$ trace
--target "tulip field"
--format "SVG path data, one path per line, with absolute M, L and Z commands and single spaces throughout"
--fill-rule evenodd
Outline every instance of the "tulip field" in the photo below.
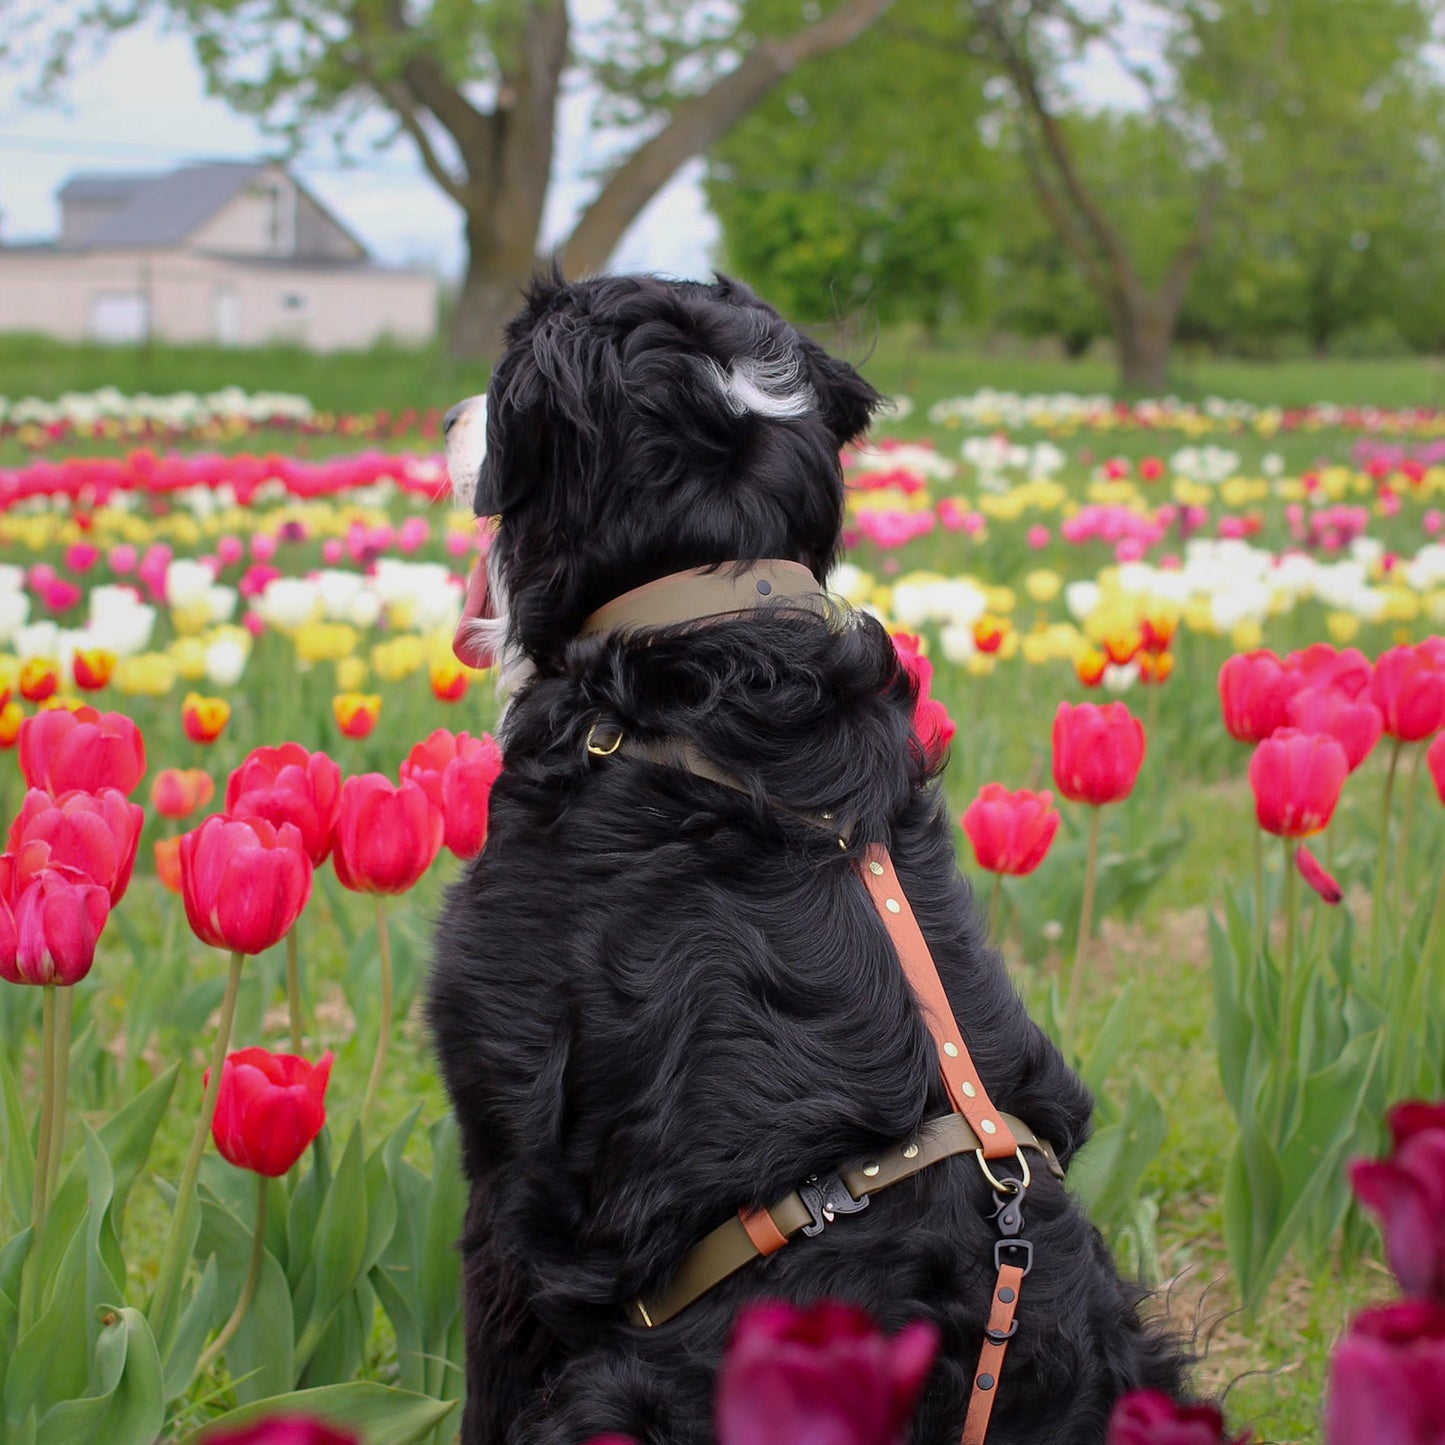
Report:
M 450 640 L 486 530 L 451 508 L 435 408 L 350 415 L 321 411 L 297 393 L 103 394 L 0 401 L 0 1445 L 197 1439 L 214 1422 L 243 1427 L 283 1396 L 380 1444 L 453 1439 L 462 1374 L 455 1240 L 464 1200 L 456 1141 L 418 1010 L 438 897 L 485 845 L 487 790 L 504 764 L 495 680 L 456 661 Z M 847 553 L 829 589 L 885 621 L 919 690 L 918 735 L 950 756 L 944 779 L 963 866 L 1023 995 L 1097 1095 L 1096 1133 L 1069 1180 L 1125 1266 L 1155 1289 L 1146 1309 L 1194 1344 L 1200 1393 L 1224 1404 L 1230 1438 L 1354 1445 L 1390 1410 L 1400 1442 L 1445 1441 L 1434 1403 L 1445 1390 L 1445 716 L 1445 411 L 942 390 L 898 400 L 868 449 L 848 453 Z

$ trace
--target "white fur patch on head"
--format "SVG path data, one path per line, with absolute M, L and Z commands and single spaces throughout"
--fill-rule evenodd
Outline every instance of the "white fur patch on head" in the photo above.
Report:
M 484 394 L 470 398 L 459 404 L 459 414 L 446 434 L 445 445 L 446 462 L 454 496 L 459 507 L 469 511 L 473 510 L 480 469 L 486 454 L 487 400 Z
M 812 385 L 803 379 L 801 361 L 796 353 L 776 353 L 736 358 L 726 370 L 713 359 L 708 363 L 726 403 L 736 415 L 754 414 L 772 418 L 800 417 L 816 409 L 817 399 Z

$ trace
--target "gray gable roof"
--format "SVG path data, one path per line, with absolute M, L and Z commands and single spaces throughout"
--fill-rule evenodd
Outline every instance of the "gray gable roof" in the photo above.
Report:
M 63 200 L 120 200 L 119 208 L 84 238 L 85 249 L 115 246 L 163 246 L 181 243 L 199 226 L 268 169 L 267 162 L 211 162 L 183 166 L 171 172 L 146 176 L 86 174 L 75 176 L 59 193 Z

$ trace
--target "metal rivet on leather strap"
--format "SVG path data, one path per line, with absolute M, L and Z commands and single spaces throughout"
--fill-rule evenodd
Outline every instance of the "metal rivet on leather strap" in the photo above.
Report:
M 969 1098 L 975 1097 L 977 1092 L 976 1088 L 970 1082 L 964 1081 L 961 1086 L 961 1090 L 964 1095 Z
M 1006 1304 L 1013 1303 L 1016 1297 L 1013 1289 L 1005 1286 L 1000 1288 L 997 1292 L 997 1297 L 1000 1302 Z
M 865 1165 L 862 1172 L 865 1176 L 870 1178 L 875 1177 L 880 1173 L 880 1165 L 876 1162 L 871 1162 Z
M 950 1041 L 944 1043 L 943 1048 L 946 1055 L 951 1058 L 957 1058 L 959 1053 L 957 1045 Z
M 985 1373 L 979 1375 L 976 1380 L 976 1385 L 979 1390 L 985 1391 L 993 1389 L 995 1381 L 992 1375 Z
M 919 1146 L 915 1143 L 910 1143 L 903 1148 L 902 1153 L 903 1157 L 910 1160 L 916 1157 L 919 1152 Z
M 875 876 L 882 876 L 884 869 L 882 865 L 876 861 L 868 863 L 869 871 Z
M 997 1125 L 991 1120 L 985 1119 L 980 1121 L 980 1127 L 985 1134 L 992 1135 L 997 1132 Z
M 897 914 L 901 913 L 901 905 L 897 900 L 890 898 L 885 900 L 885 907 L 890 913 Z
M 756 589 L 759 594 L 765 596 L 770 595 L 772 591 L 772 587 L 771 583 L 765 580 L 759 580 L 756 584 Z

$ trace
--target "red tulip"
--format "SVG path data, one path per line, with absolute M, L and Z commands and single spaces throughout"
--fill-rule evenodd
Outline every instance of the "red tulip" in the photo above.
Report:
M 94 793 L 106 788 L 115 788 L 128 797 L 147 770 L 143 735 L 132 719 L 122 713 L 101 713 L 87 705 L 74 710 L 55 709 L 34 714 L 21 724 L 19 742 L 19 765 L 27 783 L 57 796 L 74 789 Z
M 107 685 L 117 662 L 115 654 L 103 648 L 82 648 L 75 651 L 72 660 L 72 672 L 77 686 L 86 691 L 99 691 Z
M 1303 678 L 1307 688 L 1324 688 L 1338 692 L 1351 699 L 1356 699 L 1369 690 L 1373 670 L 1368 658 L 1356 648 L 1337 650 L 1329 643 L 1318 642 L 1301 651 L 1289 653 L 1284 662 L 1285 669 Z
M 191 741 L 209 745 L 218 738 L 226 726 L 231 712 L 230 705 L 224 698 L 203 696 L 191 691 L 185 698 L 182 709 L 183 730 Z
M 473 858 L 481 849 L 486 837 L 490 790 L 502 768 L 501 748 L 489 734 L 474 739 L 466 733 L 454 734 L 438 728 L 424 742 L 416 744 L 400 768 L 400 776 L 418 783 L 444 815 L 444 845 L 458 858 Z
M 224 1061 L 216 1107 L 211 1127 L 217 1150 L 233 1165 L 274 1179 L 285 1175 L 317 1136 L 325 1122 L 324 1096 L 334 1059 L 329 1050 L 315 1066 L 292 1054 L 274 1054 L 263 1048 L 252 1047 L 228 1054 Z
M 922 654 L 922 643 L 919 635 L 903 632 L 897 632 L 890 635 L 901 666 L 914 682 L 921 695 L 926 695 L 930 686 L 933 673 L 932 663 Z
M 335 837 L 334 862 L 338 878 L 349 890 L 376 893 L 401 893 L 411 888 L 428 868 L 441 847 L 445 833 L 443 814 L 418 782 L 408 779 L 396 786 L 379 773 L 348 777 L 342 787 Z
M 1432 780 L 1442 803 L 1445 803 L 1445 733 L 1431 743 L 1426 753 L 1426 760 Z
M 278 829 L 262 818 L 234 819 L 218 813 L 180 839 L 182 897 L 190 927 L 203 942 L 245 954 L 258 954 L 278 942 L 290 930 L 310 896 L 313 872 L 298 828 L 288 822 Z
M 209 802 L 214 795 L 214 783 L 209 774 L 200 769 L 171 769 L 163 769 L 153 780 L 150 797 L 157 814 L 170 819 L 184 819 Z
M 1290 698 L 1287 707 L 1288 725 L 1306 733 L 1326 734 L 1335 738 L 1345 750 L 1349 769 L 1352 773 L 1372 751 L 1382 734 L 1384 723 L 1379 709 L 1367 697 L 1356 700 L 1333 688 L 1309 687 Z
M 1334 738 L 1321 734 L 1309 734 L 1285 727 L 1258 745 L 1249 765 L 1249 779 L 1255 795 L 1258 826 L 1278 836 L 1306 838 L 1328 826 L 1349 769 L 1345 750 Z
M 1445 1309 L 1429 1303 L 1405 1300 L 1358 1314 L 1333 1353 L 1326 1411 L 1325 1445 L 1443 1445 L 1445 1432 Z
M 327 1422 L 309 1417 L 295 1416 L 275 1416 L 241 1428 L 206 1433 L 203 1437 L 204 1445 L 361 1445 L 359 1437 L 352 1432 L 339 1430 Z
M 920 741 L 925 758 L 931 763 L 939 758 L 956 733 L 956 726 L 942 703 L 929 695 L 933 670 L 932 664 L 922 655 L 920 639 L 915 634 L 895 633 L 892 638 L 901 667 L 914 683 L 918 694 L 913 721 L 913 731 Z
M 41 790 L 30 788 L 10 829 L 8 847 L 27 874 L 47 865 L 64 865 L 84 879 L 105 889 L 111 906 L 120 901 L 129 884 L 144 818 L 143 810 L 109 787 L 94 795 L 73 790 L 57 800 Z
M 740 1316 L 719 1375 L 716 1400 L 716 1427 L 719 1445 L 796 1445 L 800 1442 L 833 1445 L 893 1445 L 906 1437 L 912 1410 L 932 1364 L 938 1341 L 933 1325 L 921 1322 L 910 1325 L 889 1339 L 859 1309 L 825 1302 L 804 1310 L 783 1303 L 753 1305 Z
M 1429 652 L 1416 647 L 1402 646 L 1389 649 L 1377 659 L 1371 686 L 1371 699 L 1383 714 L 1385 732 L 1403 742 L 1422 741 L 1445 726 L 1445 671 L 1435 663 Z
M 278 827 L 285 823 L 293 823 L 301 832 L 306 853 L 314 866 L 320 866 L 329 854 L 340 802 L 341 778 L 339 766 L 324 752 L 309 753 L 300 743 L 288 742 L 276 747 L 255 748 L 228 779 L 225 798 L 226 811 L 236 818 L 261 817 Z
M 1335 905 L 1342 901 L 1342 891 L 1337 881 L 1319 862 L 1306 845 L 1300 844 L 1296 851 L 1295 860 L 1300 875 L 1325 903 Z
M 1060 791 L 1072 801 L 1100 805 L 1122 800 L 1130 794 L 1145 755 L 1146 741 L 1142 723 L 1132 716 L 1124 704 L 1116 702 L 1102 705 L 1061 703 L 1056 714 L 1052 734 L 1054 780 Z
M 0 856 L 0 977 L 12 983 L 73 986 L 90 972 L 97 943 L 109 914 L 110 902 L 106 889 L 64 865 L 44 867 L 23 883 L 10 855 Z
M 979 866 L 991 872 L 1020 876 L 1032 872 L 1045 857 L 1058 829 L 1060 816 L 1054 806 L 1051 792 L 1011 791 L 996 782 L 985 785 L 962 817 L 962 826 L 971 843 Z
M 1350 1167 L 1350 1180 L 1356 1196 L 1381 1222 L 1389 1263 L 1406 1295 L 1445 1307 L 1445 1102 L 1430 1104 L 1416 1101 L 1395 1105 L 1388 1116 L 1393 1147 L 1385 1159 L 1355 1161 Z
M 1226 1437 L 1224 1420 L 1220 1410 L 1210 1405 L 1178 1403 L 1162 1393 L 1150 1390 L 1136 1390 L 1122 1397 L 1116 1404 L 1110 1419 L 1106 1445 L 1246 1445 L 1251 1433 L 1247 1431 L 1237 1437 Z
M 1227 660 L 1220 672 L 1218 682 L 1224 724 L 1231 736 L 1243 742 L 1260 742 L 1287 723 L 1287 709 L 1289 698 L 1305 684 L 1304 676 L 1290 672 L 1272 651 L 1262 650 L 1236 655 Z

